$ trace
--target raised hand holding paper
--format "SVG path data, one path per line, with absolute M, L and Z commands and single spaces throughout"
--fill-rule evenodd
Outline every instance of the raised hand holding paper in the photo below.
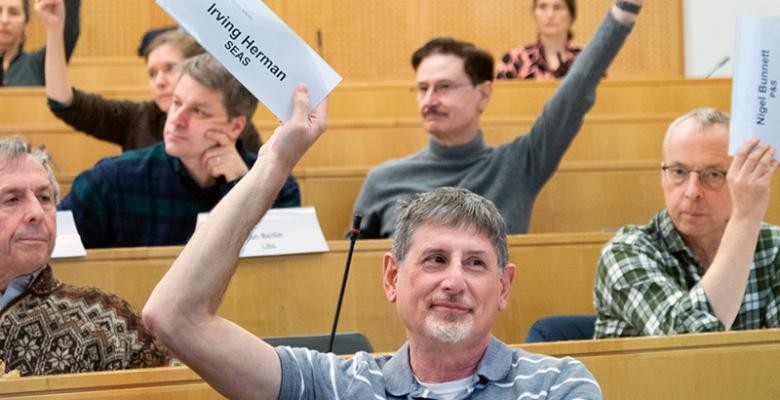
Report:
M 292 116 L 292 99 L 296 84 L 303 83 L 307 84 L 312 109 L 316 107 L 341 80 L 340 76 L 269 8 L 260 0 L 229 0 L 217 2 L 213 0 L 157 0 L 158 4 L 198 41 L 205 49 L 219 60 L 238 80 L 281 120 L 287 121 Z
M 732 93 L 729 153 L 733 155 L 750 137 L 759 137 L 761 142 L 771 144 L 780 149 L 780 94 L 777 89 L 780 81 L 780 17 L 741 15 L 737 18 L 735 62 Z

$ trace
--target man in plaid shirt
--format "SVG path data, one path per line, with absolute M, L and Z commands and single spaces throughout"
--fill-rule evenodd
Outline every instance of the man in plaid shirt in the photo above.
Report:
M 662 183 L 666 208 L 658 213 L 646 226 L 627 225 L 603 249 L 599 262 L 593 301 L 598 315 L 595 330 L 595 338 L 750 329 L 780 326 L 780 256 L 780 227 L 761 223 L 769 204 L 771 179 L 776 166 L 774 147 L 752 139 L 745 143 L 732 158 L 728 154 L 729 116 L 713 109 L 698 109 L 679 118 L 670 125 L 663 143 Z

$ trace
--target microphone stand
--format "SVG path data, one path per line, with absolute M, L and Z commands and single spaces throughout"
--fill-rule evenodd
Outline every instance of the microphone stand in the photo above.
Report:
M 360 232 L 360 226 L 362 219 L 362 215 L 356 214 L 354 217 L 352 227 L 350 230 L 350 242 L 345 269 L 343 276 L 336 310 L 330 335 L 328 348 L 328 352 L 333 352 L 333 347 L 341 308 L 348 276 L 355 244 Z
M 727 63 L 731 60 L 731 56 L 726 56 L 717 63 L 705 77 L 704 79 L 708 79 Z

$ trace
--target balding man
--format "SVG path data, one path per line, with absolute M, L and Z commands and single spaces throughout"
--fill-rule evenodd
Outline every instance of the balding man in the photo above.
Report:
M 599 262 L 594 299 L 598 317 L 595 329 L 595 337 L 634 336 L 780 327 L 780 227 L 761 223 L 769 204 L 771 178 L 776 166 L 775 149 L 754 139 L 744 144 L 732 158 L 728 155 L 729 133 L 729 117 L 715 109 L 697 109 L 675 120 L 669 128 L 663 146 L 662 182 L 666 208 L 657 214 L 649 224 L 641 226 L 631 225 L 622 228 L 603 250 Z

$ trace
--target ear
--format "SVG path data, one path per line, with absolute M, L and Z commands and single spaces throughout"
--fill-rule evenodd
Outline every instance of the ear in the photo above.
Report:
M 499 284 L 500 286 L 499 311 L 503 311 L 508 306 L 508 302 L 516 270 L 516 266 L 510 262 L 504 269 L 503 274 L 501 275 Z
M 390 252 L 384 253 L 383 262 L 383 287 L 387 297 L 388 301 L 395 304 L 397 297 L 398 264 L 395 256 Z
M 489 103 L 492 97 L 493 87 L 493 81 L 487 80 L 477 85 L 480 95 L 478 106 L 480 113 L 484 111 Z
M 243 115 L 239 115 L 229 119 L 228 124 L 228 131 L 227 133 L 231 140 L 236 141 L 240 135 L 243 131 L 247 124 L 247 117 Z

